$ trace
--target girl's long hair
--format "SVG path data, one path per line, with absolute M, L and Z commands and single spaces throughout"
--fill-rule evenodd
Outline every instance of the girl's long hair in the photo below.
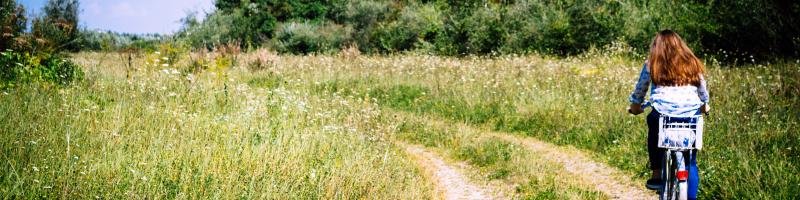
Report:
M 648 69 L 651 75 L 652 82 L 657 85 L 670 86 L 700 85 L 700 75 L 705 73 L 705 68 L 702 62 L 696 57 L 692 51 L 681 38 L 678 34 L 670 30 L 662 30 L 657 34 L 652 43 L 648 60 Z

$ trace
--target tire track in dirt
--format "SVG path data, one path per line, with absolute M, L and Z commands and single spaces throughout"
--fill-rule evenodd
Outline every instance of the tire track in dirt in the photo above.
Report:
M 440 195 L 439 198 L 449 200 L 476 199 L 474 200 L 497 199 L 506 199 L 498 193 L 490 188 L 477 185 L 468 181 L 467 177 L 460 172 L 455 168 L 448 165 L 445 161 L 435 154 L 418 145 L 399 144 L 416 162 L 419 167 L 425 171 L 433 179 L 436 192 Z
M 530 152 L 547 161 L 560 166 L 563 171 L 589 187 L 594 187 L 594 190 L 601 192 L 612 199 L 657 199 L 657 195 L 653 192 L 645 188 L 643 183 L 632 182 L 631 175 L 622 172 L 615 168 L 604 163 L 595 161 L 588 153 L 570 146 L 561 146 L 541 141 L 532 137 L 516 136 L 512 133 L 491 131 L 471 125 L 462 123 L 455 123 L 432 116 L 422 116 L 411 113 L 396 111 L 401 117 L 422 118 L 429 123 L 439 127 L 450 126 L 454 126 L 454 124 L 461 124 L 461 131 L 472 132 L 479 133 L 480 137 L 491 137 L 507 141 L 522 146 Z M 554 173 L 563 173 L 561 172 L 551 172 Z
M 644 183 L 639 186 L 635 186 L 630 182 L 631 178 L 618 170 L 603 163 L 596 162 L 587 155 L 579 150 L 569 147 L 558 146 L 532 138 L 515 136 L 505 133 L 488 132 L 485 136 L 493 137 L 523 145 L 531 152 L 537 154 L 546 159 L 562 165 L 564 170 L 568 173 L 580 178 L 584 182 L 595 186 L 595 189 L 604 193 L 613 199 L 657 199 L 655 193 L 650 191 L 643 187 Z

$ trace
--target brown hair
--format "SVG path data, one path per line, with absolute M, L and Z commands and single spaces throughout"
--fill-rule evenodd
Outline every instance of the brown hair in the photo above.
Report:
M 700 85 L 700 75 L 704 73 L 705 69 L 703 63 L 696 57 L 692 51 L 681 38 L 678 34 L 670 30 L 661 30 L 655 37 L 652 42 L 648 62 L 648 69 L 651 75 L 652 82 L 657 85 L 670 86 Z

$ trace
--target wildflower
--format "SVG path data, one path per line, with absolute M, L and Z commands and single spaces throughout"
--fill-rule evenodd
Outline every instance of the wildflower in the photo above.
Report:
M 165 63 L 160 66 L 164 67 L 169 67 L 169 64 Z
M 37 167 L 33 166 L 32 168 L 34 172 L 38 172 L 39 170 Z
M 153 52 L 157 55 L 161 55 L 161 52 L 157 51 Z

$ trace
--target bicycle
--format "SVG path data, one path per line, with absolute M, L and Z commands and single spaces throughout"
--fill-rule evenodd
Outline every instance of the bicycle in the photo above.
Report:
M 665 200 L 676 199 L 683 200 L 687 199 L 688 193 L 688 166 L 689 160 L 697 150 L 702 149 L 703 117 L 702 114 L 689 117 L 673 117 L 662 114 L 659 118 L 658 147 L 665 149 L 664 160 L 661 170 L 661 177 L 664 182 L 663 187 L 659 192 L 660 199 Z M 650 106 L 650 102 L 645 102 L 642 106 L 642 110 Z M 630 108 L 627 112 L 631 113 Z

